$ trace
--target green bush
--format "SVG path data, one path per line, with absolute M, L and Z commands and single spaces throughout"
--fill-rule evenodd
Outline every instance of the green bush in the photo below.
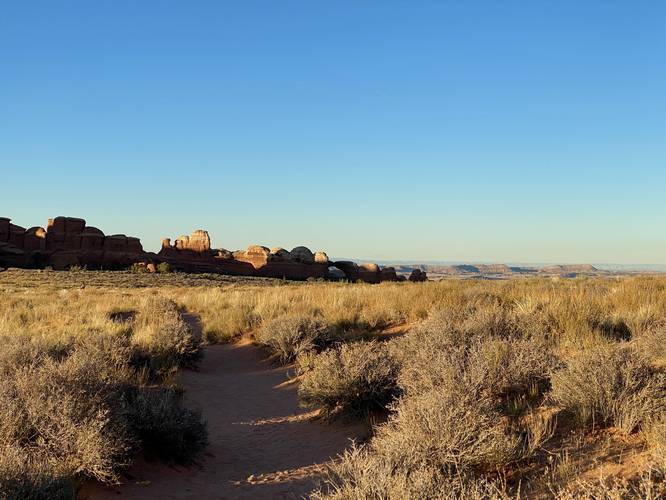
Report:
M 169 263 L 165 262 L 159 262 L 161 263 L 157 264 L 156 269 L 158 273 L 170 273 L 171 271 L 171 267 Z
M 362 342 L 343 346 L 320 353 L 312 362 L 312 369 L 305 373 L 298 390 L 300 400 L 302 405 L 308 408 L 320 408 L 326 416 L 338 411 L 356 416 L 364 414 L 371 410 L 383 408 L 398 395 L 397 381 L 399 366 L 385 345 L 374 342 Z

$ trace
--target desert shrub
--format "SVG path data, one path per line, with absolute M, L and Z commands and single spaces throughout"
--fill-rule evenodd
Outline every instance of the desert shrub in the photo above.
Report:
M 301 353 L 320 349 L 332 340 L 332 330 L 325 322 L 305 316 L 284 317 L 273 320 L 262 326 L 256 336 L 256 341 L 265 346 L 279 358 L 281 362 L 287 363 L 292 361 Z
M 578 479 L 572 484 L 557 492 L 557 500 L 577 500 L 581 499 L 608 500 L 639 499 L 654 500 L 666 498 L 666 486 L 663 475 L 658 471 L 643 472 L 639 477 L 629 480 L 613 477 L 602 478 L 595 480 L 586 480 Z
M 651 363 L 662 366 L 666 365 L 666 327 L 658 327 L 648 335 L 648 334 L 635 337 L 632 341 L 632 348 L 636 350 L 642 356 L 650 360 Z
M 134 263 L 129 267 L 129 271 L 136 274 L 143 274 L 148 273 L 148 270 L 145 264 L 146 263 L 144 263 L 138 262 Z
M 387 425 L 380 428 L 371 446 L 378 454 L 388 459 L 397 467 L 409 471 L 432 465 L 446 473 L 461 473 L 472 470 L 485 470 L 504 464 L 512 458 L 516 450 L 517 440 L 506 433 L 501 417 L 492 400 L 484 398 L 478 387 L 462 384 L 446 392 L 435 390 L 419 395 L 405 398 L 396 408 L 396 412 Z
M 342 346 L 323 352 L 314 359 L 312 369 L 305 373 L 298 390 L 299 398 L 302 405 L 308 408 L 320 408 L 326 416 L 338 412 L 358 416 L 366 413 L 371 410 L 384 408 L 398 393 L 397 385 L 398 365 L 386 346 L 376 342 L 361 342 Z
M 147 366 L 153 374 L 164 377 L 179 367 L 192 365 L 202 357 L 201 345 L 203 340 L 194 333 L 183 319 L 175 302 L 159 297 L 149 297 L 144 300 L 135 322 L 132 340 L 135 346 L 135 362 Z
M 324 484 L 319 490 L 312 493 L 310 498 L 336 500 L 359 499 L 415 499 L 452 500 L 465 499 L 478 500 L 491 498 L 495 499 L 508 498 L 506 487 L 503 483 L 463 474 L 452 475 L 444 473 L 435 466 L 422 467 L 416 470 L 408 471 L 402 469 L 394 470 L 391 463 L 371 453 L 366 448 L 354 446 L 341 456 L 340 460 L 330 467 L 326 475 Z
M 18 368 L 11 377 L 6 377 L 0 389 L 0 445 L 7 449 L 18 446 L 29 457 L 42 457 L 57 465 L 60 472 L 70 477 L 81 475 L 107 482 L 115 481 L 117 467 L 125 462 L 130 446 L 130 439 L 125 430 L 114 417 L 112 402 L 117 401 L 120 386 L 104 378 L 108 371 L 99 366 L 96 359 L 75 353 L 62 362 L 46 359 L 39 365 Z M 123 378 L 119 375 L 115 380 Z
M 181 398 L 173 389 L 163 388 L 144 388 L 139 390 L 135 390 L 126 395 L 126 415 L 131 431 L 139 440 L 144 451 L 161 459 L 178 463 L 189 463 L 199 453 L 204 449 L 208 441 L 207 429 L 200 412 L 184 408 L 181 402 Z
M 491 339 L 473 346 L 469 351 L 466 369 L 470 378 L 484 385 L 484 389 L 494 398 L 500 398 L 505 403 L 507 412 L 511 414 L 519 413 L 536 404 L 540 403 L 542 395 L 550 388 L 550 376 L 561 363 L 547 342 L 534 339 Z
M 39 457 L 28 455 L 19 447 L 5 446 L 0 449 L 0 498 L 8 500 L 74 500 L 76 496 L 76 490 L 71 480 L 65 475 L 57 471 L 51 463 L 43 457 Z
M 445 391 L 461 383 L 468 383 L 480 387 L 495 398 L 520 397 L 527 395 L 538 396 L 549 387 L 549 375 L 560 364 L 550 344 L 543 339 L 509 338 L 486 336 L 481 329 L 472 329 L 476 332 L 466 336 L 466 331 L 453 328 L 450 322 L 434 323 L 442 320 L 442 316 L 438 315 L 421 327 L 409 333 L 403 338 L 392 343 L 392 351 L 401 364 L 399 385 L 408 394 L 419 394 L 439 387 Z M 486 319 L 483 323 L 497 323 Z
M 339 463 L 333 466 L 328 479 L 328 486 L 318 494 L 335 498 L 475 498 L 498 497 L 502 491 L 497 484 L 483 479 L 483 473 L 504 465 L 518 455 L 518 439 L 506 432 L 492 401 L 482 398 L 474 387 L 460 386 L 449 392 L 434 390 L 401 400 L 387 424 L 379 427 L 376 435 L 364 449 L 355 449 L 345 454 Z
M 608 345 L 582 351 L 570 359 L 565 368 L 553 374 L 551 398 L 573 415 L 580 424 L 595 423 L 612 425 L 620 428 L 626 432 L 631 432 L 661 413 L 666 409 L 666 379 L 659 373 L 641 356 L 632 349 L 622 346 Z

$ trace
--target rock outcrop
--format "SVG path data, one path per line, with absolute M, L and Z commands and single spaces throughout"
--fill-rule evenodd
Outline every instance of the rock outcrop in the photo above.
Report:
M 139 239 L 121 234 L 106 235 L 98 228 L 87 225 L 85 219 L 70 217 L 57 217 L 49 219 L 46 229 L 38 227 L 25 228 L 11 223 L 9 218 L 0 217 L 0 267 L 52 267 L 58 270 L 68 269 L 74 266 L 83 266 L 93 269 L 126 269 L 134 265 L 149 272 L 156 272 L 156 263 L 167 262 L 172 269 L 189 272 L 206 272 L 248 276 L 257 276 L 296 280 L 321 279 L 356 281 L 375 283 L 398 280 L 395 269 L 381 267 L 371 263 L 359 265 L 350 261 L 332 262 L 324 251 L 313 252 L 305 246 L 298 246 L 289 252 L 280 246 L 271 248 L 261 245 L 251 245 L 245 250 L 232 251 L 212 248 L 209 234 L 203 230 L 196 230 L 191 234 L 177 237 L 172 245 L 171 239 L 163 238 L 160 252 L 156 254 L 145 252 Z
M 304 246 L 298 246 L 293 249 L 290 253 L 292 260 L 296 262 L 300 262 L 306 264 L 312 264 L 315 262 L 314 255 L 311 250 Z
M 424 282 L 428 280 L 427 275 L 427 273 L 418 268 L 414 268 L 416 269 L 413 269 L 408 279 L 412 282 Z
M 322 251 L 318 251 L 314 253 L 314 261 L 315 263 L 324 264 L 328 264 L 329 260 L 328 255 L 324 252 Z
M 86 266 L 92 268 L 124 268 L 146 256 L 139 239 L 120 235 L 105 236 L 103 232 L 95 227 L 87 226 L 85 219 L 63 216 L 49 219 L 46 229 L 39 227 L 32 227 L 28 229 L 12 224 L 9 218 L 0 218 L 0 266 L 39 267 L 50 266 L 56 269 L 66 269 L 73 266 Z

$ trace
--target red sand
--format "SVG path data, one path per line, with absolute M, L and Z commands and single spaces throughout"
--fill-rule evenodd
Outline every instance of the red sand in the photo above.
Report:
M 95 484 L 85 486 L 80 498 L 98 499 L 153 499 L 300 498 L 316 487 L 325 463 L 349 446 L 350 439 L 363 433 L 362 424 L 353 426 L 331 425 L 311 419 L 309 414 L 299 408 L 295 385 L 283 384 L 287 379 L 287 369 L 275 367 L 265 360 L 265 354 L 256 346 L 241 344 L 208 346 L 198 372 L 184 371 L 180 379 L 186 390 L 186 405 L 201 409 L 208 424 L 210 444 L 199 464 L 191 467 L 170 467 L 160 463 L 150 463 L 140 460 L 131 468 L 123 484 L 113 487 L 105 487 Z

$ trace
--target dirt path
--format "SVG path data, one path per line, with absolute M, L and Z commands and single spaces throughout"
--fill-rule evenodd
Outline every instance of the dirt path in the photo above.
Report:
M 325 462 L 349 445 L 349 439 L 363 433 L 363 426 L 328 425 L 309 419 L 310 415 L 298 407 L 296 389 L 292 386 L 282 386 L 287 379 L 286 369 L 276 367 L 267 362 L 262 351 L 248 343 L 205 347 L 205 356 L 198 372 L 184 371 L 180 379 L 186 390 L 186 405 L 201 409 L 208 423 L 210 445 L 199 465 L 187 468 L 169 467 L 163 464 L 140 461 L 131 469 L 125 483 L 117 487 L 107 488 L 97 486 L 87 487 L 80 497 L 97 500 L 108 499 L 222 499 L 301 498 L 316 485 Z

